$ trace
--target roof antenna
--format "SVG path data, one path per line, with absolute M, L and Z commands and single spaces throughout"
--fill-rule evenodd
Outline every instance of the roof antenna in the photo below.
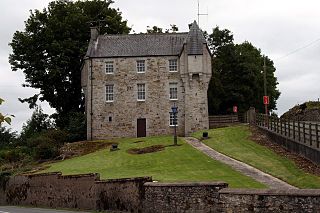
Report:
M 200 7 L 199 0 L 197 0 L 198 4 L 198 14 L 197 12 L 198 20 L 198 25 L 200 29 L 200 16 L 208 16 L 208 12 L 206 13 L 200 13 Z

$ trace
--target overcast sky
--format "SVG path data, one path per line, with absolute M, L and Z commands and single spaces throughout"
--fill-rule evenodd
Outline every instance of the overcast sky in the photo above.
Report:
M 317 100 L 320 96 L 320 15 L 319 11 L 320 2 L 316 0 L 300 1 L 302 0 L 200 0 L 200 12 L 210 14 L 200 18 L 200 27 L 210 33 L 213 27 L 217 26 L 228 29 L 233 32 L 236 44 L 246 40 L 261 49 L 262 53 L 267 55 L 275 62 L 276 74 L 278 78 L 281 95 L 278 101 L 278 114 L 280 115 L 295 105 L 310 100 Z M 20 103 L 17 99 L 31 96 L 37 91 L 30 88 L 22 88 L 21 84 L 25 81 L 22 71 L 12 72 L 8 60 L 8 56 L 11 50 L 8 45 L 15 30 L 24 30 L 24 21 L 28 18 L 30 9 L 42 9 L 48 5 L 49 0 L 0 0 L 0 18 L 1 22 L 0 35 L 0 96 L 7 101 L 0 108 L 1 112 L 15 115 L 12 126 L 13 130 L 20 130 L 23 123 L 31 116 L 32 110 L 29 110 L 27 104 Z M 113 7 L 119 8 L 123 16 L 136 33 L 145 31 L 146 27 L 154 25 L 165 28 L 169 28 L 171 24 L 175 24 L 179 27 L 179 31 L 187 31 L 189 23 L 197 19 L 197 0 L 163 0 L 159 1 L 149 0 L 137 0 L 133 1 L 123 0 L 115 0 Z M 48 104 L 42 103 L 45 112 L 50 114 L 54 111 L 49 108 Z

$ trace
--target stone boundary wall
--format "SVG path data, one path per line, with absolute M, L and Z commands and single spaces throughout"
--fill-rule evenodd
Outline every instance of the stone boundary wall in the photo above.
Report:
M 320 189 L 306 190 L 267 190 L 228 189 L 228 183 L 220 182 L 180 183 L 157 183 L 153 182 L 151 177 L 126 178 L 120 179 L 100 180 L 99 174 L 67 175 L 62 177 L 61 173 L 45 173 L 47 174 L 23 175 L 10 177 L 6 182 L 1 182 L 0 186 L 0 205 L 20 205 L 40 207 L 63 208 L 90 210 L 105 210 L 127 212 L 229 212 L 227 213 L 237 212 L 320 212 Z
M 258 126 L 256 127 L 258 127 L 266 133 L 272 140 L 274 142 L 280 145 L 286 149 L 297 154 L 302 156 L 308 159 L 318 165 L 320 164 L 320 152 L 316 149 L 314 149 L 301 143 L 295 141 L 290 138 L 284 136 L 280 134 L 274 132 L 262 127 Z
M 181 212 L 221 212 L 219 209 L 219 190 L 228 187 L 228 184 L 223 182 L 205 182 L 201 183 L 145 183 L 145 193 L 144 208 L 145 212 L 170 212 L 174 211 Z
M 285 212 L 289 213 L 298 212 L 303 212 L 316 213 L 320 212 L 320 190 L 313 189 L 309 190 L 289 189 L 291 190 L 277 190 L 273 189 L 267 190 L 255 190 L 233 189 L 223 189 L 219 191 L 221 206 L 224 212 L 232 213 L 235 212 L 239 213 L 254 212 L 264 212 L 281 213 Z
M 113 179 L 102 181 L 101 182 L 99 174 L 66 175 L 64 176 L 60 173 L 46 173 L 42 174 L 38 174 L 13 176 L 5 183 L 4 189 L 0 189 L 0 205 L 19 205 L 56 208 L 65 208 L 89 210 L 114 210 L 131 211 L 136 212 L 142 204 L 143 196 L 143 184 L 148 181 L 152 181 L 151 177 L 130 178 L 120 179 Z

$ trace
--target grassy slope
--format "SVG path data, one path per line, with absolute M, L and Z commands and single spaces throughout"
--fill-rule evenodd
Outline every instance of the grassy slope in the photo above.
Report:
M 209 139 L 204 141 L 203 142 L 214 149 L 229 156 L 251 165 L 261 170 L 300 188 L 320 188 L 320 177 L 309 174 L 304 172 L 296 166 L 294 162 L 284 157 L 278 155 L 271 150 L 254 142 L 249 139 L 250 133 L 248 126 L 242 126 L 215 129 L 209 130 Z M 198 138 L 202 137 L 202 132 L 198 132 L 193 135 Z
M 235 171 L 228 166 L 219 162 L 213 160 L 192 147 L 181 140 L 178 141 L 181 146 L 167 146 L 164 151 L 139 155 L 128 154 L 126 151 L 130 148 L 144 147 L 157 144 L 168 145 L 172 144 L 172 137 L 150 137 L 139 139 L 119 139 L 119 151 L 110 152 L 108 149 L 103 150 L 83 156 L 55 163 L 48 169 L 42 172 L 60 171 L 64 174 L 73 174 L 95 172 L 100 174 L 102 178 L 118 178 L 142 176 L 152 176 L 154 180 L 171 182 L 176 181 L 224 181 L 229 183 L 230 187 L 241 188 L 264 188 L 265 186 L 248 177 L 241 174 Z M 139 140 L 145 141 L 141 143 L 132 143 Z

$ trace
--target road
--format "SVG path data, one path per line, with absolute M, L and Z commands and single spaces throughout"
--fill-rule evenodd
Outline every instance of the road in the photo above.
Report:
M 50 209 L 34 208 L 21 207 L 11 206 L 0 206 L 0 213 L 90 213 L 88 212 L 73 211 L 61 210 Z

